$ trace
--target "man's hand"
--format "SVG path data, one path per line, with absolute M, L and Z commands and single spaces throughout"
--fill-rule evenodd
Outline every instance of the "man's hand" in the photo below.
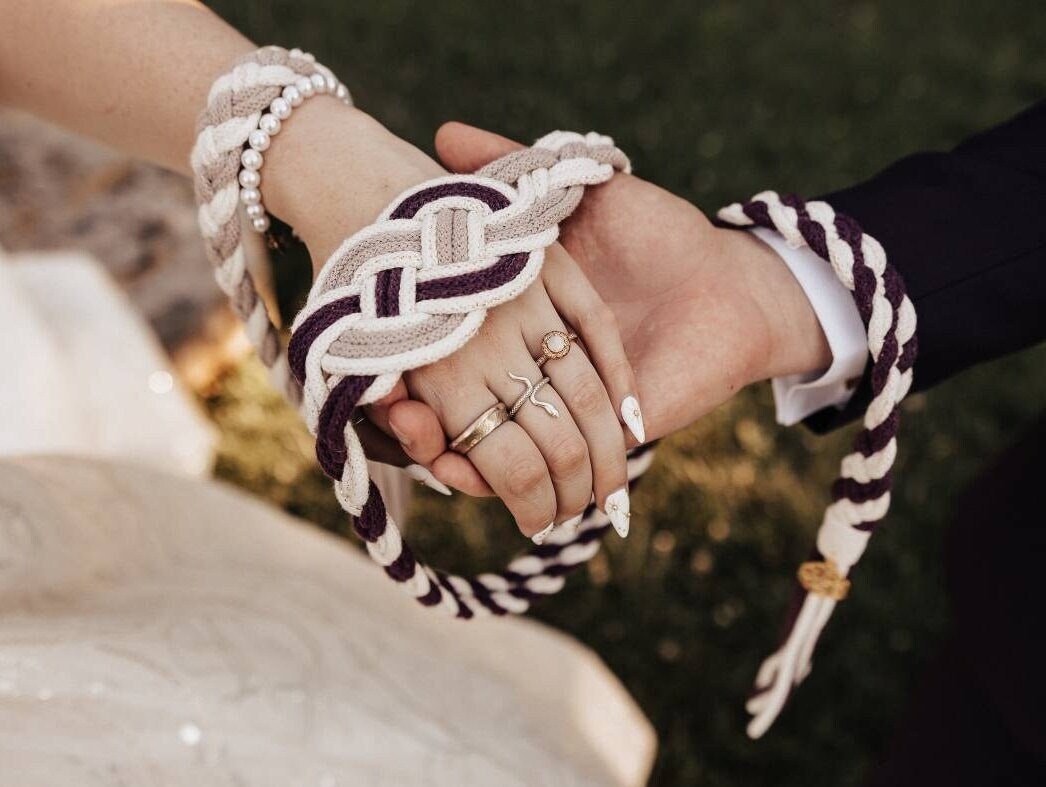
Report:
M 799 284 L 773 250 L 748 233 L 715 228 L 696 207 L 662 189 L 632 176 L 619 174 L 606 184 L 588 189 L 579 209 L 563 226 L 561 242 L 579 264 L 613 312 L 637 378 L 648 438 L 657 438 L 689 424 L 750 383 L 781 375 L 816 371 L 830 365 L 832 355 L 815 314 Z M 470 172 L 521 146 L 503 137 L 458 123 L 446 123 L 436 135 L 436 149 L 443 163 L 453 170 Z

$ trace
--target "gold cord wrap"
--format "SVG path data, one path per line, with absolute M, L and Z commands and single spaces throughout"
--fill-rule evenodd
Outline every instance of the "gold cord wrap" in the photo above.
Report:
M 843 576 L 834 562 L 829 559 L 822 561 L 812 561 L 801 564 L 797 573 L 799 582 L 807 592 L 838 601 L 844 600 L 848 594 L 852 582 Z

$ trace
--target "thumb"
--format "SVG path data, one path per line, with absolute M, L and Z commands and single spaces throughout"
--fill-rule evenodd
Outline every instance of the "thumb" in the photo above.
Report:
M 507 138 L 482 129 L 457 122 L 449 122 L 442 125 L 438 130 L 435 137 L 435 147 L 442 164 L 454 172 L 474 172 L 490 162 L 524 146 Z

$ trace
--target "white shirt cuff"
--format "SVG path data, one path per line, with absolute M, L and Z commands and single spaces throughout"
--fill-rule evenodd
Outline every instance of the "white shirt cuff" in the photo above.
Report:
M 778 234 L 762 228 L 753 228 L 752 232 L 778 254 L 796 278 L 810 302 L 825 334 L 833 357 L 831 365 L 823 372 L 774 378 L 772 384 L 777 420 L 782 425 L 793 425 L 815 412 L 830 406 L 843 407 L 849 400 L 857 383 L 863 375 L 868 356 L 866 332 L 851 294 L 838 279 L 828 263 L 807 247 L 793 248 Z

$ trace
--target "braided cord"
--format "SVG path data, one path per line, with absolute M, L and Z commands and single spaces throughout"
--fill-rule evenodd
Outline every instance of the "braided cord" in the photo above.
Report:
M 209 93 L 207 106 L 197 122 L 197 139 L 191 154 L 199 225 L 219 286 L 228 295 L 233 310 L 243 322 L 248 339 L 267 368 L 274 384 L 295 407 L 301 400 L 300 387 L 290 374 L 277 328 L 257 290 L 253 278 L 247 269 L 239 212 L 241 155 L 251 132 L 257 128 L 259 120 L 274 99 L 301 77 L 330 72 L 303 55 L 272 46 L 258 50 L 245 58 L 229 73 L 216 80 Z
M 457 617 L 524 612 L 534 597 L 557 592 L 563 586 L 565 574 L 594 555 L 607 528 L 606 516 L 591 505 L 576 533 L 558 532 L 531 552 L 513 560 L 505 571 L 466 579 L 421 565 L 385 509 L 380 493 L 369 479 L 363 448 L 352 424 L 357 407 L 382 399 L 406 371 L 434 363 L 464 346 L 480 327 L 488 309 L 518 296 L 538 277 L 546 248 L 557 239 L 559 223 L 573 212 L 581 200 L 585 185 L 604 182 L 629 163 L 608 137 L 554 131 L 529 148 L 492 163 L 476 175 L 439 177 L 404 192 L 369 226 L 346 240 L 328 259 L 316 279 L 304 308 L 294 321 L 288 355 L 292 374 L 303 386 L 302 413 L 310 429 L 317 437 L 317 458 L 333 481 L 336 494 L 373 559 L 423 605 L 438 607 Z M 649 454 L 640 451 L 629 465 L 636 476 L 649 464 Z
M 809 674 L 813 651 L 821 632 L 849 585 L 846 576 L 862 555 L 872 533 L 886 515 L 890 503 L 891 471 L 896 455 L 900 403 L 910 389 L 917 350 L 916 314 L 899 273 L 888 264 L 883 247 L 848 216 L 837 214 L 826 202 L 805 202 L 797 197 L 766 191 L 743 204 L 735 203 L 718 212 L 719 221 L 738 227 L 758 226 L 779 232 L 793 248 L 807 246 L 830 264 L 840 281 L 851 292 L 865 326 L 872 363 L 871 374 L 872 396 L 851 453 L 842 460 L 840 474 L 832 488 L 833 501 L 826 509 L 817 537 L 817 550 L 823 560 L 804 564 L 799 575 L 803 590 L 797 615 L 781 647 L 763 662 L 756 679 L 756 693 L 746 705 L 753 717 L 748 726 L 748 735 L 758 739 L 776 719 L 793 689 Z
M 334 77 L 308 56 L 269 46 L 250 55 L 212 86 L 192 154 L 200 225 L 218 280 L 275 383 L 300 411 L 317 440 L 317 457 L 372 559 L 419 602 L 458 618 L 525 612 L 533 599 L 559 591 L 566 574 L 595 555 L 610 524 L 606 515 L 591 504 L 576 531 L 556 530 L 540 545 L 513 560 L 504 571 L 464 579 L 420 563 L 386 510 L 382 496 L 369 477 L 364 451 L 352 423 L 355 410 L 386 395 L 404 372 L 437 361 L 463 346 L 483 323 L 487 309 L 516 297 L 538 277 L 546 248 L 557 240 L 559 224 L 578 206 L 586 185 L 602 183 L 630 164 L 608 137 L 554 131 L 533 146 L 491 163 L 474 176 L 451 176 L 424 183 L 399 196 L 374 223 L 346 240 L 324 265 L 294 326 L 286 351 L 246 268 L 238 207 L 241 154 L 261 115 L 286 86 L 317 73 Z M 630 484 L 645 471 L 654 457 L 651 445 L 630 452 L 628 470 Z

